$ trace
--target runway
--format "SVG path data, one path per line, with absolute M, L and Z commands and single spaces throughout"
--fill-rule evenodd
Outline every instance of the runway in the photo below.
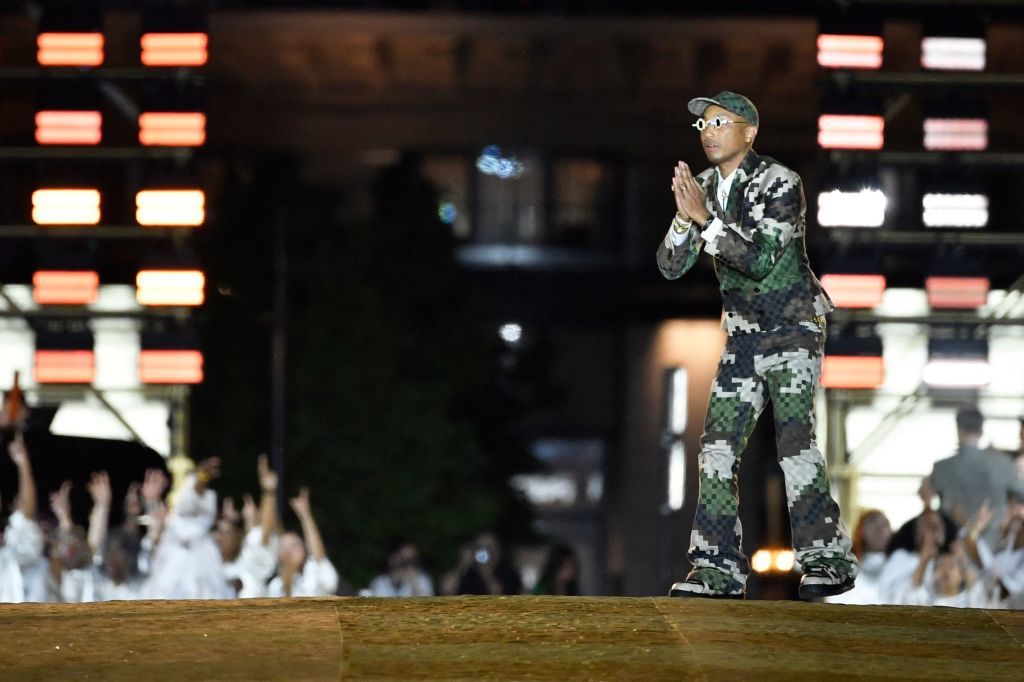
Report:
M 627 679 L 631 680 L 848 678 L 1019 679 L 1024 668 L 1024 612 L 912 607 L 859 607 L 767 601 L 729 602 L 651 598 L 460 597 L 400 600 L 341 598 L 215 602 L 117 602 L 77 605 L 0 604 L 0 679 L 196 680 L 476 679 Z

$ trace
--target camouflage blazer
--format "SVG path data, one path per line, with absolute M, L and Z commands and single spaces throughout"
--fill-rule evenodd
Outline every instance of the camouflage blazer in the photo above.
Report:
M 713 166 L 696 177 L 704 190 L 708 210 L 722 222 L 712 223 L 703 238 L 698 226 L 690 225 L 687 241 L 670 249 L 663 240 L 658 250 L 657 261 L 661 273 L 668 279 L 678 279 L 694 265 L 701 249 L 712 255 L 722 295 L 724 310 L 723 327 L 731 335 L 770 330 L 784 323 L 810 320 L 833 311 L 834 306 L 810 268 L 805 246 L 806 206 L 801 180 L 798 174 L 767 156 L 759 156 L 752 149 L 738 168 L 730 190 L 727 210 L 723 210 L 717 200 L 718 175 Z

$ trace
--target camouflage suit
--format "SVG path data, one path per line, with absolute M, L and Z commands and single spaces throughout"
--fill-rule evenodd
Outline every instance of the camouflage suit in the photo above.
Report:
M 691 224 L 683 242 L 676 245 L 667 237 L 658 249 L 657 263 L 665 278 L 677 279 L 693 266 L 701 249 L 712 255 L 724 302 L 723 325 L 728 335 L 709 402 L 699 458 L 699 496 L 688 556 L 695 570 L 690 574 L 717 593 L 742 594 L 750 568 L 741 548 L 741 527 L 738 516 L 738 461 L 767 399 L 772 401 L 779 460 L 785 479 L 794 548 L 801 565 L 828 564 L 843 574 L 856 575 L 857 564 L 835 500 L 831 497 L 823 455 L 814 442 L 814 402 L 823 350 L 824 316 L 834 308 L 809 267 L 805 246 L 805 203 L 800 177 L 790 169 L 750 150 L 736 171 L 724 211 L 717 199 L 719 176 L 712 167 L 695 178 L 704 191 L 707 209 L 717 218 L 703 231 Z

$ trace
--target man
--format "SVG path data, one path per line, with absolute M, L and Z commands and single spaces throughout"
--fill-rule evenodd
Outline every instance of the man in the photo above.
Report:
M 826 315 L 834 308 L 809 267 L 804 241 L 806 207 L 799 175 L 769 157 L 761 157 L 751 149 L 760 124 L 757 109 L 746 97 L 726 91 L 711 98 L 695 98 L 688 103 L 706 155 L 713 166 L 695 177 L 684 162 L 677 165 L 672 183 L 677 213 L 657 254 L 658 267 L 667 279 L 677 279 L 693 266 L 701 250 L 713 256 L 724 304 L 723 325 L 728 337 L 711 394 L 699 458 L 699 495 L 689 554 L 693 569 L 685 580 L 673 585 L 669 595 L 684 597 L 743 598 L 750 564 L 741 549 L 741 529 L 737 514 L 739 458 L 767 400 L 772 400 L 779 460 L 785 478 L 794 549 L 803 570 L 799 597 L 813 600 L 842 593 L 853 587 L 858 565 L 836 503 L 830 494 L 824 459 L 814 440 L 814 400 L 819 378 Z
M 959 525 L 966 525 L 986 502 L 994 518 L 1001 520 L 1005 514 L 1008 494 L 1024 497 L 1024 483 L 1012 460 L 1001 453 L 982 448 L 979 443 L 983 432 L 983 416 L 976 408 L 964 408 L 957 412 L 956 418 L 959 446 L 957 452 L 951 457 L 935 462 L 933 470 L 926 482 L 939 497 L 941 510 L 952 517 Z M 991 548 L 997 547 L 1000 537 L 1000 523 L 991 523 L 981 536 Z

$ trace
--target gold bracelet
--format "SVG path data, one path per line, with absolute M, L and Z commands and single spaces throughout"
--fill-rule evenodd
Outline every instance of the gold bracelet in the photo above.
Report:
M 692 221 L 683 222 L 681 218 L 677 213 L 674 217 L 672 221 L 672 227 L 674 231 L 678 234 L 682 234 L 689 230 L 692 225 Z

